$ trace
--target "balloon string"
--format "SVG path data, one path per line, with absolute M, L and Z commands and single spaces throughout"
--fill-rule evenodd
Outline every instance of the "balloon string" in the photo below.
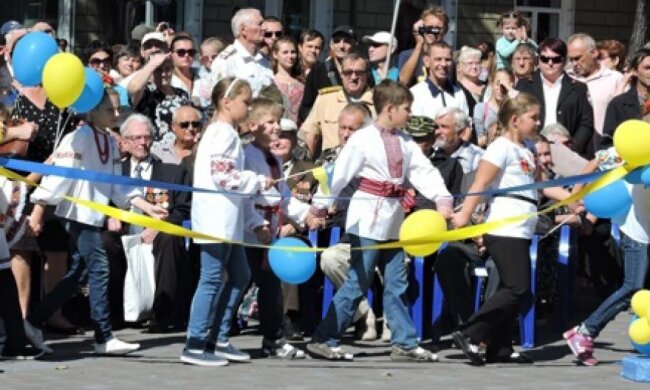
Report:
M 63 110 L 60 110 L 59 113 L 57 127 L 55 139 L 54 150 L 58 147 L 63 135 L 63 130 L 67 125 L 69 121 L 72 116 L 72 113 L 68 111 L 67 116 L 62 126 L 61 123 L 61 119 L 63 114 Z

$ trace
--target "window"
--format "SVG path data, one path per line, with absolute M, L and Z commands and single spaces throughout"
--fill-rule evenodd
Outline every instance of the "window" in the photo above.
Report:
M 514 0 L 514 9 L 521 12 L 529 18 L 530 24 L 529 33 L 531 38 L 538 43 L 548 37 L 557 37 L 566 40 L 573 32 L 573 4 L 574 0 Z

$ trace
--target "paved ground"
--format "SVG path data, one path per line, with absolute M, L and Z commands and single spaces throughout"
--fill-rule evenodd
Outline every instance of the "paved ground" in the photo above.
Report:
M 337 363 L 311 359 L 291 363 L 275 360 L 257 359 L 247 364 L 235 364 L 220 368 L 206 368 L 183 365 L 178 359 L 184 340 L 183 334 L 150 335 L 131 329 L 116 332 L 122 339 L 142 342 L 143 350 L 127 358 L 98 358 L 92 355 L 92 341 L 90 335 L 50 341 L 57 354 L 45 360 L 28 362 L 0 362 L 0 389 L 168 389 L 196 389 L 200 388 L 233 389 L 334 389 L 338 388 L 407 389 L 431 388 L 436 389 L 503 389 L 507 388 L 528 389 L 611 389 L 648 388 L 649 384 L 638 384 L 623 380 L 620 376 L 620 359 L 632 354 L 626 334 L 630 316 L 623 314 L 601 334 L 596 355 L 602 362 L 598 367 L 579 367 L 575 365 L 568 348 L 555 332 L 546 331 L 541 325 L 541 345 L 528 352 L 537 362 L 532 366 L 498 366 L 476 367 L 468 366 L 459 351 L 443 341 L 443 348 L 439 353 L 442 361 L 431 364 L 399 364 L 390 362 L 388 345 L 379 343 L 353 344 L 347 348 L 357 354 L 355 362 Z M 254 354 L 261 338 L 255 335 L 244 335 L 232 339 L 236 345 Z

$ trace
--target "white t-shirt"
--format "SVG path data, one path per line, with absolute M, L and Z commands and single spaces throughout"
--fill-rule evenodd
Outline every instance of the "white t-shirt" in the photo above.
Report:
M 544 126 L 547 126 L 551 124 L 557 123 L 557 107 L 561 90 L 563 76 L 560 76 L 551 86 L 547 85 L 545 80 L 542 81 L 543 91 L 545 103 L 545 113 Z
M 504 137 L 499 137 L 489 145 L 482 159 L 498 167 L 501 171 L 493 181 L 491 188 L 497 189 L 530 184 L 535 181 L 535 165 L 533 153 L 525 147 L 516 144 Z M 491 201 L 486 222 L 498 220 L 509 217 L 535 212 L 537 208 L 533 203 L 509 197 L 494 197 Z M 489 233 L 493 235 L 531 239 L 534 234 L 537 217 L 532 217 L 522 222 L 508 225 Z M 537 190 L 529 190 L 509 193 L 537 201 Z
M 632 185 L 626 182 L 627 187 L 632 196 L 633 203 L 628 213 L 621 220 L 613 219 L 612 222 L 620 224 L 620 230 L 632 239 L 643 244 L 650 244 L 650 236 L 649 232 L 650 226 L 650 189 L 646 188 L 642 184 Z

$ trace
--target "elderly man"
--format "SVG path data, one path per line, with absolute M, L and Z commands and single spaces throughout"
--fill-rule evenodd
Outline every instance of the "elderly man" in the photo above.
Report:
M 399 69 L 395 66 L 387 66 L 386 61 L 388 54 L 389 45 L 391 45 L 391 55 L 394 53 L 397 47 L 397 39 L 388 32 L 384 31 L 380 31 L 370 36 L 365 36 L 362 38 L 362 42 L 368 45 L 368 56 L 371 67 L 372 78 L 375 84 L 379 84 L 382 80 L 387 78 L 393 80 L 398 81 L 399 75 Z
M 175 138 L 174 143 L 164 142 L 154 142 L 151 148 L 151 154 L 159 159 L 164 163 L 169 164 L 179 165 L 184 158 L 191 155 L 196 144 L 202 127 L 202 115 L 198 110 L 189 105 L 183 105 L 174 112 L 171 125 Z
M 257 96 L 261 89 L 265 86 L 273 83 L 273 72 L 267 59 L 259 50 L 263 40 L 263 24 L 264 20 L 259 10 L 252 8 L 244 8 L 236 12 L 231 21 L 232 32 L 235 38 L 234 43 L 225 48 L 212 63 L 212 76 L 214 84 L 226 77 L 235 77 L 245 80 L 250 84 L 254 96 Z
M 356 41 L 354 31 L 350 26 L 342 25 L 335 28 L 332 33 L 329 44 L 330 54 L 325 61 L 316 63 L 308 75 L 305 84 L 305 88 L 299 114 L 299 121 L 305 121 L 311 110 L 321 90 L 327 87 L 341 85 L 342 80 L 341 76 L 342 60 L 349 54 L 350 54 L 356 45 Z
M 519 44 L 512 55 L 511 62 L 512 70 L 515 76 L 516 81 L 523 79 L 530 79 L 532 76 L 537 64 L 537 54 L 534 47 L 526 43 Z
M 123 313 L 121 302 L 126 261 L 120 235 L 125 234 L 140 234 L 142 242 L 152 244 L 155 261 L 154 275 L 156 290 L 154 295 L 153 318 L 149 325 L 149 332 L 165 332 L 171 329 L 176 318 L 182 315 L 178 311 L 183 295 L 188 293 L 177 288 L 181 277 L 188 274 L 185 268 L 187 264 L 183 238 L 164 233 L 148 228 L 143 229 L 137 226 L 123 226 L 119 220 L 108 219 L 108 231 L 103 233 L 103 242 L 111 263 L 109 290 L 111 306 L 116 310 L 111 313 Z M 121 134 L 128 143 L 130 157 L 122 163 L 123 175 L 135 178 L 179 184 L 190 185 L 189 175 L 183 167 L 161 162 L 150 153 L 153 136 L 153 125 L 147 117 L 140 114 L 131 114 L 120 128 Z M 190 201 L 190 193 L 155 188 L 144 186 L 145 198 L 149 202 L 166 208 L 169 213 L 167 222 L 179 225 L 189 217 Z
M 348 103 L 359 102 L 367 106 L 374 117 L 374 107 L 372 101 L 372 91 L 368 87 L 368 63 L 366 59 L 356 53 L 352 53 L 345 57 L 342 62 L 343 87 L 335 86 L 321 90 L 308 117 L 303 124 L 301 129 L 303 138 L 314 161 L 324 150 L 336 147 L 340 145 L 337 128 L 337 122 L 340 112 Z
M 599 146 L 602 136 L 606 110 L 609 103 L 613 98 L 622 92 L 622 85 L 623 75 L 619 72 L 601 65 L 599 61 L 599 53 L 597 49 L 595 40 L 590 36 L 586 34 L 575 34 L 568 38 L 568 59 L 573 68 L 566 73 L 571 77 L 586 84 L 589 92 L 590 101 L 593 107 L 594 117 L 594 129 L 597 131 L 592 139 L 595 149 Z
M 463 140 L 463 135 L 472 131 L 471 120 L 465 111 L 456 107 L 447 107 L 437 111 L 434 118 L 437 127 L 435 131 L 435 142 L 434 146 L 437 154 L 457 159 L 461 165 L 465 174 L 475 171 L 484 152 L 481 148 L 469 142 Z
M 469 114 L 469 109 L 465 95 L 459 85 L 453 82 L 452 73 L 452 49 L 446 42 L 437 42 L 427 47 L 424 58 L 424 63 L 428 71 L 428 77 L 411 88 L 413 94 L 414 100 L 411 108 L 413 115 L 422 115 L 432 118 L 439 109 L 449 107 L 457 107 Z

